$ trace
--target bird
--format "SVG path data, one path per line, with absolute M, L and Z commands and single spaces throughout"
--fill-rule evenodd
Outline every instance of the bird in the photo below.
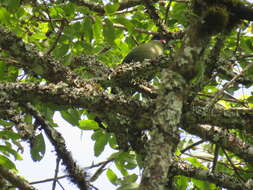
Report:
M 161 36 L 157 35 L 155 35 L 149 42 L 139 45 L 141 46 L 136 47 L 128 53 L 126 57 L 123 59 L 122 63 L 127 63 L 140 61 L 139 62 L 145 61 L 143 60 L 147 59 L 153 59 L 163 54 L 163 46 L 166 42 L 166 40 L 162 39 Z

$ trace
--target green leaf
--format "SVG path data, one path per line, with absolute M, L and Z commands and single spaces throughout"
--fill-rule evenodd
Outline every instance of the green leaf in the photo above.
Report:
M 41 39 L 47 39 L 47 36 L 43 33 L 36 33 L 32 35 L 32 38 L 37 39 L 41 40 L 39 39 L 43 40 Z
M 102 134 L 103 136 L 103 131 L 100 129 L 97 130 L 93 133 L 91 137 L 92 139 L 92 140 L 96 141 Z
M 61 44 L 53 51 L 55 56 L 57 57 L 61 57 L 67 54 L 67 53 L 69 49 L 69 44 Z
M 113 3 L 115 4 L 108 3 L 110 4 L 106 4 L 104 9 L 105 9 L 106 14 L 111 14 L 117 11 L 120 6 L 119 3 Z
M 93 120 L 80 120 L 79 123 L 79 128 L 85 130 L 94 130 L 99 129 L 99 126 L 97 122 Z
M 199 162 L 197 158 L 192 157 L 189 157 L 185 159 L 187 160 L 194 166 L 199 168 L 208 169 L 200 162 Z M 205 154 L 202 155 L 205 156 Z
M 33 72 L 34 72 L 39 75 L 45 74 L 43 73 L 45 72 L 43 66 L 38 64 L 33 64 L 32 67 Z
M 124 182 L 127 183 L 127 184 L 136 182 L 138 178 L 138 175 L 134 174 L 129 175 L 124 177 Z
M 247 98 L 247 100 L 249 103 L 253 103 L 253 96 L 251 96 Z
M 202 189 L 209 190 L 214 190 L 215 189 L 215 185 L 213 184 L 211 184 L 205 181 L 199 180 L 192 178 L 192 181 L 194 185 L 195 186 L 200 190 L 204 190 Z
M 20 138 L 20 135 L 14 132 L 10 131 L 3 130 L 5 131 L 0 131 L 0 138 L 5 138 L 14 140 L 14 141 Z
M 117 185 L 119 184 L 117 175 L 109 168 L 109 170 L 108 168 L 106 174 L 108 179 L 109 179 L 112 184 Z
M 44 157 L 45 151 L 46 150 L 44 138 L 41 132 L 40 134 L 35 137 L 32 143 L 31 148 L 31 156 L 34 161 L 39 161 Z
M 101 135 L 97 137 L 94 147 L 94 150 L 95 156 L 99 156 L 103 151 L 108 141 L 108 135 L 107 133 L 105 134 L 102 133 Z
M 69 110 L 64 110 L 60 112 L 62 117 L 71 124 L 75 126 L 79 126 L 79 123 L 80 115 L 78 111 L 79 110 L 67 109 Z
M 124 162 L 120 161 L 121 160 L 117 160 L 116 159 L 115 164 L 117 168 L 121 173 L 124 177 L 125 176 L 129 175 L 127 170 L 126 169 L 124 165 Z
M 122 16 L 120 18 L 119 16 L 116 20 L 117 22 L 123 25 L 128 29 L 129 33 L 132 33 L 133 32 L 135 27 L 131 21 L 126 18 Z
M 28 114 L 26 114 L 24 119 L 27 124 L 32 124 L 32 116 Z
M 66 4 L 62 7 L 63 11 L 64 9 L 65 15 L 69 17 L 74 16 L 75 12 L 75 5 L 72 3 L 68 3 Z
M 22 160 L 22 158 L 20 154 L 18 152 L 7 146 L 4 146 L 0 145 L 0 151 L 4 153 L 7 152 L 11 154 L 15 157 L 16 160 Z
M 5 126 L 12 126 L 13 124 L 13 122 L 8 121 L 0 120 L 0 125 Z
M 184 27 L 187 23 L 187 17 L 185 16 L 187 11 L 187 5 L 183 3 L 175 3 L 175 5 L 174 5 L 172 10 L 170 14 L 170 16 L 172 19 L 176 19 L 179 23 L 184 25 Z
M 14 163 L 6 157 L 2 155 L 0 155 L 0 165 L 4 165 L 3 166 L 8 168 L 9 169 L 16 169 L 16 167 Z
M 92 25 L 93 25 L 92 21 L 90 17 L 86 17 L 84 18 L 83 27 L 83 32 L 85 37 L 89 43 L 90 43 L 93 38 L 93 34 Z
M 108 140 L 109 144 L 111 148 L 116 149 L 118 148 L 118 146 L 116 138 L 114 134 L 111 134 Z
M 94 37 L 96 41 L 98 41 L 102 39 L 102 32 L 100 31 L 103 31 L 103 27 L 101 19 L 102 18 L 96 17 L 96 21 L 95 22 L 92 26 Z
M 139 185 L 136 183 L 131 183 L 129 184 L 125 184 L 121 186 L 118 188 L 116 189 L 119 190 L 138 190 Z
M 182 190 L 186 190 L 189 183 L 189 178 L 188 178 L 184 176 L 176 176 L 176 182 L 178 189 Z
M 8 0 L 7 3 L 8 10 L 13 13 L 16 11 L 17 11 L 18 7 L 19 7 L 20 1 L 18 0 Z
M 5 8 L 1 7 L 0 8 L 0 23 L 5 24 L 9 24 L 10 22 L 10 14 Z
M 103 34 L 105 39 L 108 43 L 113 45 L 114 44 L 115 36 L 115 32 L 113 24 L 109 19 L 105 19 L 105 24 L 103 28 Z

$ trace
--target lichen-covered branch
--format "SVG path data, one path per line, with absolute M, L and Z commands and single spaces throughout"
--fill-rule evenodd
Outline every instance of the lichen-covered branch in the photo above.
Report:
M 179 75 L 173 72 L 165 71 L 162 74 L 163 80 L 162 88 L 160 88 L 159 95 L 156 101 L 156 109 L 152 118 L 152 122 L 153 126 L 150 132 L 150 139 L 147 145 L 146 150 L 145 165 L 143 174 L 140 186 L 140 190 L 145 190 L 162 189 L 167 185 L 168 171 L 169 167 L 171 166 L 174 153 L 179 142 L 179 134 L 178 123 L 180 122 L 183 103 L 183 91 L 185 82 L 183 78 Z
M 21 190 L 36 190 L 36 188 L 35 188 L 28 183 L 27 181 L 20 177 L 15 174 L 6 168 L 4 166 L 0 165 L 0 176 L 1 176 L 5 179 L 7 180 L 16 187 L 20 189 Z
M 15 125 L 16 129 L 18 132 L 22 139 L 27 140 L 30 144 L 31 142 L 31 141 L 34 137 L 35 132 L 35 128 L 33 126 L 26 123 L 24 118 L 17 109 L 18 105 L 18 103 L 3 97 L 1 97 L 0 100 L 0 118 L 4 120 L 8 120 L 13 122 Z
M 65 66 L 52 58 L 48 56 L 40 56 L 36 50 L 32 47 L 24 43 L 20 37 L 19 39 L 16 35 L 0 26 L 0 35 L 2 36 L 0 40 L 0 48 L 6 51 L 13 57 L 17 60 L 16 66 L 23 68 L 26 72 L 30 73 L 34 73 L 41 76 L 51 82 L 55 83 L 59 82 L 63 80 L 68 84 L 74 86 L 80 87 L 84 85 L 85 81 L 75 73 L 68 67 Z M 93 91 L 98 87 L 94 82 L 93 86 L 90 82 L 93 87 Z M 89 61 L 91 60 L 87 58 Z
M 15 97 L 16 100 L 20 102 L 29 102 L 37 100 L 42 101 L 61 106 L 66 106 L 64 105 L 86 108 L 99 114 L 110 113 L 120 113 L 127 116 L 135 118 L 138 114 L 146 116 L 152 111 L 152 107 L 140 102 L 140 101 L 122 96 L 118 96 L 106 93 L 107 92 L 99 92 L 93 89 L 89 82 L 83 84 L 83 88 L 75 88 L 71 87 L 64 83 L 52 84 L 46 85 L 42 85 L 35 83 L 0 83 L 0 91 L 8 93 L 10 97 Z
M 219 129 L 218 127 L 213 127 L 206 125 L 197 125 L 186 120 L 182 120 L 181 125 L 181 127 L 189 133 L 200 137 L 201 139 L 210 141 L 211 142 L 219 145 L 223 147 L 224 149 L 228 150 L 247 162 L 252 164 L 253 160 L 253 146 L 246 142 L 241 140 L 233 134 L 227 132 L 227 131 Z
M 211 172 L 207 170 L 201 168 L 197 168 L 185 162 L 181 161 L 174 163 L 170 170 L 170 172 L 172 172 L 176 175 L 182 175 L 187 177 L 194 178 L 200 180 L 208 181 L 208 182 L 216 184 L 218 186 L 232 190 L 250 190 L 253 188 L 253 184 L 251 180 L 250 180 L 246 183 L 224 173 L 220 172 Z
M 37 110 L 30 104 L 25 104 L 21 103 L 21 104 L 26 110 L 29 113 L 37 120 L 41 127 L 45 132 L 52 145 L 54 146 L 55 150 L 57 153 L 58 158 L 62 159 L 63 163 L 64 164 L 69 175 L 73 183 L 77 185 L 78 186 L 80 190 L 88 190 L 89 188 L 88 189 L 87 175 L 85 171 L 80 167 L 78 165 L 74 160 L 70 152 L 70 151 L 67 150 L 66 146 L 65 141 L 61 134 L 53 128 Z
M 248 133 L 253 135 L 253 130 L 252 126 L 253 118 L 253 110 L 249 109 L 225 109 L 221 106 L 217 106 L 210 111 L 205 106 L 208 99 L 203 101 L 198 101 L 198 100 L 192 103 L 191 106 L 186 106 L 184 110 L 184 120 L 194 123 L 199 124 L 204 124 L 213 126 L 217 126 L 224 129 L 237 129 L 243 132 L 244 131 Z

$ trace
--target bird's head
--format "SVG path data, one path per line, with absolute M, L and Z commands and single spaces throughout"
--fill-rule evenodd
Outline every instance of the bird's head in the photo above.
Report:
M 155 40 L 161 42 L 159 43 L 165 44 L 166 42 L 166 41 L 162 36 L 157 34 L 156 36 L 155 34 L 151 40 Z

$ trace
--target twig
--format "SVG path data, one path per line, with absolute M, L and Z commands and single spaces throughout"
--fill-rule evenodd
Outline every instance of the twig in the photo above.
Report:
M 205 142 L 204 140 L 199 140 L 201 141 L 198 141 L 192 144 L 180 151 L 181 153 L 182 154 L 186 152 L 188 150 L 196 146 Z
M 50 54 L 55 48 L 56 47 L 59 40 L 61 36 L 64 29 L 66 22 L 67 24 L 66 20 L 62 20 L 64 21 L 61 21 L 61 23 L 58 33 L 57 31 L 57 35 L 56 39 L 51 47 L 47 52 L 46 55 L 50 55 Z
M 147 9 L 148 12 L 150 16 L 153 20 L 154 22 L 158 27 L 164 34 L 168 34 L 171 33 L 167 30 L 167 26 L 163 23 L 162 24 L 161 19 L 158 14 L 155 8 L 152 4 L 153 2 L 150 0 L 144 0 L 143 3 Z
M 90 179 L 91 182 L 95 181 L 102 173 L 105 169 L 104 169 L 106 165 L 112 161 L 113 160 L 107 160 L 109 161 L 105 161 L 97 170 Z
M 88 167 L 86 167 L 86 169 L 90 169 L 95 167 L 99 167 L 100 166 L 108 163 L 112 161 L 114 161 L 114 159 L 109 159 L 111 160 L 107 160 L 99 163 L 98 164 L 94 164 Z
M 215 145 L 214 155 L 213 162 L 213 163 L 211 171 L 214 172 L 218 161 L 219 156 L 220 144 L 219 146 L 217 142 Z
M 248 181 L 246 180 L 241 176 L 237 170 L 237 169 L 233 162 L 232 161 L 223 147 L 220 148 L 223 150 L 223 151 L 227 159 L 233 168 L 235 172 L 239 178 L 240 179 L 244 182 Z
M 62 184 L 61 184 L 59 180 L 57 180 L 57 184 L 63 189 L 61 190 L 65 190 L 65 189 Z
M 236 103 L 248 108 L 247 103 L 248 102 L 241 101 L 230 95 L 226 93 L 224 93 L 222 98 L 219 99 L 222 100 L 230 102 L 235 103 Z M 199 93 L 196 95 L 209 97 L 211 98 L 213 98 L 216 96 L 212 94 Z M 227 98 L 223 96 L 230 96 L 229 97 L 229 98 L 227 97 Z
M 37 184 L 41 183 L 50 182 L 55 180 L 55 178 L 50 178 L 42 180 L 31 182 L 29 183 L 31 184 Z M 60 179 L 62 179 L 70 176 L 68 175 L 62 175 L 64 176 L 57 177 L 57 181 Z
M 60 157 L 59 159 L 57 156 L 56 161 L 56 166 L 54 178 L 52 186 L 52 190 L 55 190 L 56 186 L 57 178 L 59 170 Z
M 227 89 L 240 77 L 251 67 L 253 66 L 253 63 L 252 63 L 248 65 L 241 71 L 241 72 L 228 82 L 224 85 L 224 87 L 218 91 L 215 95 L 215 96 L 213 100 L 208 106 L 210 108 L 212 108 L 217 101 L 224 96 L 224 91 Z
M 237 31 L 237 36 L 236 45 L 235 49 L 233 53 L 236 55 L 237 50 L 238 52 L 240 42 L 240 38 L 242 29 L 240 28 L 238 32 Z
M 169 16 L 169 11 L 171 6 L 172 0 L 170 0 L 168 6 L 167 4 L 166 11 L 164 21 L 165 24 L 167 24 L 168 14 Z

